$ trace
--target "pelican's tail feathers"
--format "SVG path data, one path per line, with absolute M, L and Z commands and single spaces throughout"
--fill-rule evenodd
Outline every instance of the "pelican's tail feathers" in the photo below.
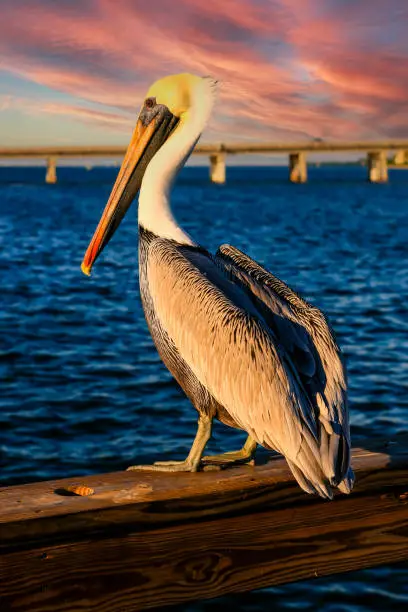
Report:
M 320 428 L 320 453 L 323 472 L 329 480 L 331 485 L 335 487 L 344 480 L 347 474 L 350 466 L 350 446 L 340 427 L 336 425 L 337 433 L 333 427 L 327 428 L 324 422 Z
M 353 470 L 349 468 L 345 477 L 337 484 L 332 483 L 323 472 L 320 466 L 314 461 L 310 462 L 310 458 L 304 462 L 301 456 L 296 463 L 286 458 L 288 465 L 300 487 L 306 492 L 310 494 L 317 494 L 324 498 L 333 499 L 333 487 L 337 486 L 340 492 L 347 494 L 351 493 L 354 483 L 354 475 Z
M 327 482 L 326 484 L 323 480 L 317 481 L 312 481 L 308 479 L 299 467 L 289 460 L 287 458 L 287 462 L 295 478 L 299 485 L 306 493 L 313 494 L 317 494 L 324 498 L 331 499 L 333 498 L 333 493 L 331 488 Z
M 353 488 L 355 479 L 353 469 L 352 471 L 351 466 L 348 470 L 346 477 L 339 483 L 338 488 L 341 492 L 345 494 L 349 494 Z

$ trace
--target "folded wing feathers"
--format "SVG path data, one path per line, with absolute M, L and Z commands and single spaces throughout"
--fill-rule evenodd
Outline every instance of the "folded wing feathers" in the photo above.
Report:
M 274 276 L 242 252 L 229 245 L 222 245 L 218 251 L 216 256 L 221 265 L 225 265 L 230 275 L 236 277 L 276 315 L 270 324 L 277 326 L 280 331 L 279 339 L 292 356 L 302 380 L 307 380 L 307 388 L 315 409 L 315 417 L 321 422 L 320 435 L 320 450 L 324 472 L 334 482 L 340 482 L 348 471 L 350 454 L 350 442 L 347 399 L 347 386 L 346 373 L 334 335 L 323 313 L 302 298 L 282 281 Z
M 319 417 L 327 434 L 319 437 L 316 427 L 316 419 L 308 396 L 298 375 L 290 354 L 278 339 L 279 330 L 269 326 L 267 320 L 268 313 L 261 310 L 248 291 L 248 277 L 252 280 L 251 291 L 260 299 L 265 298 L 258 283 L 263 283 L 268 291 L 273 283 L 287 298 L 277 301 L 281 314 L 290 319 L 294 316 L 293 308 L 305 308 L 305 302 L 282 283 L 268 278 L 266 285 L 262 270 L 250 271 L 244 269 L 238 278 L 231 271 L 219 269 L 208 254 L 173 244 L 166 240 L 157 240 L 149 247 L 148 282 L 156 313 L 161 323 L 198 379 L 241 427 L 262 445 L 275 449 L 286 456 L 291 466 L 296 466 L 302 473 L 303 489 L 312 488 L 328 498 L 331 494 L 328 479 L 337 484 L 348 470 L 348 462 L 338 459 L 339 438 L 345 425 L 334 411 L 331 417 L 331 400 L 324 389 L 318 403 Z M 222 257 L 229 258 L 244 255 L 231 247 L 222 247 Z M 314 357 L 308 343 L 300 336 L 299 342 L 303 351 Z M 350 485 L 350 478 L 342 486 L 345 491 Z M 341 374 L 340 366 L 336 375 Z

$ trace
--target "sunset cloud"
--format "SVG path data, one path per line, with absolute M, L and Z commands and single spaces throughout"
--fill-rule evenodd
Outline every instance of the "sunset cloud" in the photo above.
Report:
M 72 119 L 123 133 L 132 122 L 148 85 L 153 79 L 172 72 L 188 71 L 216 76 L 222 83 L 216 116 L 210 126 L 207 139 L 292 139 L 316 137 L 335 138 L 394 136 L 408 137 L 408 71 L 406 67 L 408 58 L 408 11 L 405 0 L 391 0 L 386 3 L 375 0 L 325 0 L 180 0 L 176 3 L 164 0 L 148 3 L 132 0 L 74 0 L 55 3 L 50 0 L 14 0 L 2 8 L 0 27 L 0 70 L 43 88 L 43 99 L 36 103 L 37 112 L 66 115 Z M 56 103 L 48 98 L 47 90 L 67 96 L 67 100 Z M 22 104 L 21 112 L 30 112 L 29 104 Z

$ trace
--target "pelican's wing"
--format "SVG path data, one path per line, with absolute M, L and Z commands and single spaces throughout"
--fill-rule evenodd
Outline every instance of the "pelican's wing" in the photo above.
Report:
M 320 442 L 322 458 L 326 473 L 332 472 L 337 480 L 342 478 L 348 472 L 350 457 L 350 440 L 348 416 L 346 374 L 340 352 L 326 318 L 321 311 L 304 300 L 283 282 L 238 249 L 228 245 L 222 245 L 216 255 L 216 260 L 230 276 L 248 292 L 282 345 L 290 356 L 313 406 L 315 418 L 319 420 L 323 426 L 320 430 Z
M 314 420 L 308 397 L 290 359 L 254 303 L 242 287 L 232 282 L 207 253 L 191 247 L 177 245 L 167 240 L 158 239 L 150 246 L 147 271 L 149 287 L 156 315 L 180 354 L 200 381 L 241 427 L 262 445 L 273 448 L 285 455 L 290 463 L 300 470 L 312 488 L 324 495 L 330 495 L 330 490 L 326 485 L 328 477 L 324 476 Z

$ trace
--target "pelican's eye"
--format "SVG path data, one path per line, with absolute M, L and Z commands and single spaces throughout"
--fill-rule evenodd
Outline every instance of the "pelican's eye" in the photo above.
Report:
M 148 109 L 152 109 L 156 104 L 156 100 L 154 97 L 150 97 L 145 100 L 145 107 Z

